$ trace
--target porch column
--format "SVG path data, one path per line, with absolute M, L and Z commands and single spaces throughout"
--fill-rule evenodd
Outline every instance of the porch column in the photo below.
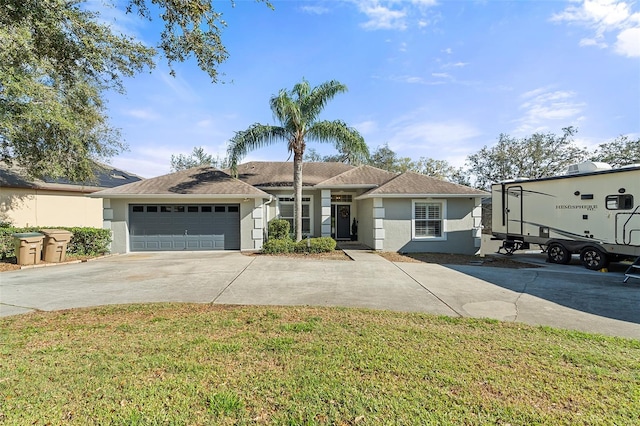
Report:
M 254 207 L 252 211 L 253 226 L 252 233 L 253 247 L 255 250 L 259 250 L 262 248 L 264 235 L 264 223 L 263 219 L 264 215 L 264 204 L 262 199 L 256 198 L 254 201 Z
M 373 198 L 373 230 L 374 250 L 383 250 L 384 244 L 385 233 L 384 226 L 385 210 L 382 198 Z
M 105 198 L 101 201 L 103 201 L 103 229 L 112 229 L 111 223 L 114 217 L 113 210 L 111 207 L 111 200 L 107 198 Z
M 327 189 L 323 189 L 321 192 L 321 237 L 331 237 L 331 190 Z
M 111 230 L 113 234 L 112 221 L 114 217 L 113 210 L 111 207 L 111 200 L 107 198 L 103 198 L 103 229 Z M 113 235 L 112 236 L 112 240 L 108 246 L 110 251 L 114 250 L 113 249 Z
M 472 211 L 473 228 L 472 230 L 474 241 L 474 247 L 479 248 L 481 247 L 482 229 L 482 198 L 474 198 L 474 207 Z

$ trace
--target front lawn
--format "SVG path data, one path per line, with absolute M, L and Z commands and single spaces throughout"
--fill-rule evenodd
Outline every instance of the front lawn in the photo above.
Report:
M 507 425 L 552 424 L 636 424 L 640 415 L 640 341 L 493 321 L 338 308 L 239 307 L 181 304 L 150 304 L 106 307 L 0 318 L 0 424 L 125 424 L 130 425 L 183 424 L 333 424 L 337 425 L 422 424 L 494 424 Z

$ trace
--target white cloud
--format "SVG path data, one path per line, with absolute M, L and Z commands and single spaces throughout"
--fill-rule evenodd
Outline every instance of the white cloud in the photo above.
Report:
M 419 115 L 409 119 L 402 119 L 393 123 L 390 130 L 393 135 L 389 141 L 390 147 L 395 150 L 411 150 L 411 158 L 417 158 L 422 156 L 434 158 L 452 157 L 456 155 L 461 155 L 468 150 L 467 142 L 481 135 L 481 131 L 474 126 L 461 120 L 451 120 L 436 122 L 422 121 Z
M 368 20 L 360 25 L 367 30 L 406 30 L 409 25 L 408 20 L 415 24 L 421 28 L 428 26 L 430 21 L 426 19 L 427 9 L 437 4 L 435 0 L 413 0 L 409 1 L 395 0 L 351 0 L 366 17 Z
M 131 152 L 123 154 L 114 158 L 109 162 L 113 166 L 136 174 L 146 178 L 163 175 L 169 173 L 171 155 L 181 154 L 180 149 L 154 145 L 152 146 L 143 145 L 134 147 Z
M 330 9 L 323 6 L 317 5 L 305 5 L 300 8 L 301 11 L 311 14 L 322 15 L 330 12 Z
M 168 162 L 161 164 L 145 158 L 141 156 L 135 156 L 121 156 L 110 160 L 109 163 L 112 166 L 145 178 L 149 178 L 167 174 L 170 170 L 170 166 Z
M 439 78 L 451 79 L 451 76 L 447 73 L 431 73 L 432 77 Z
M 353 127 L 357 129 L 360 133 L 366 135 L 366 134 L 370 134 L 375 132 L 378 130 L 378 126 L 377 122 L 371 120 L 367 120 L 359 123 L 354 124 Z
M 617 36 L 617 40 L 615 44 L 615 51 L 619 54 L 624 56 L 633 57 L 640 57 L 640 27 L 636 27 L 623 30 Z
M 563 11 L 552 16 L 550 21 L 557 22 L 566 22 L 589 28 L 592 32 L 591 36 L 585 37 L 580 40 L 580 46 L 595 46 L 604 49 L 612 44 L 607 41 L 610 33 L 615 34 L 616 40 L 614 44 L 614 51 L 618 54 L 630 57 L 640 57 L 640 12 L 632 12 L 632 2 L 612 0 L 585 0 L 578 5 L 569 6 Z
M 564 126 L 584 120 L 581 115 L 586 105 L 584 102 L 575 101 L 576 93 L 568 91 L 553 90 L 547 87 L 532 90 L 521 95 L 522 103 L 519 108 L 524 111 L 524 116 L 517 120 L 518 127 L 513 133 L 520 134 L 526 134 L 534 132 L 547 130 L 551 127 L 557 127 L 557 124 Z
M 444 64 L 443 63 L 442 68 L 461 68 L 466 66 L 470 64 L 468 62 L 464 62 L 458 61 L 460 62 L 448 63 Z
M 199 97 L 197 93 L 190 84 L 189 82 L 180 76 L 172 76 L 164 72 L 160 72 L 162 73 L 158 73 L 163 83 L 170 88 L 173 93 L 182 101 L 187 102 L 193 102 L 199 99 Z
M 369 20 L 361 25 L 363 28 L 371 30 L 384 29 L 405 30 L 407 27 L 405 20 L 406 12 L 395 10 L 395 11 L 379 5 L 364 7 L 360 10 L 367 16 Z
M 127 115 L 138 119 L 151 121 L 159 119 L 160 115 L 153 111 L 149 109 L 134 109 L 128 110 L 123 112 Z
M 197 127 L 204 128 L 208 128 L 212 126 L 213 122 L 213 120 L 209 118 L 198 121 L 196 124 Z
M 588 46 L 592 46 L 601 48 L 605 48 L 608 47 L 607 43 L 606 43 L 601 40 L 600 40 L 593 38 L 584 38 L 580 40 L 579 44 L 581 47 Z
M 422 77 L 418 76 L 404 75 L 396 76 L 387 77 L 386 79 L 393 81 L 405 83 L 410 84 L 433 85 L 441 85 L 446 83 L 442 80 L 433 80 L 427 81 Z
M 413 76 L 404 76 L 406 77 L 401 77 L 400 79 L 407 83 L 414 84 L 424 84 L 425 82 L 421 77 Z

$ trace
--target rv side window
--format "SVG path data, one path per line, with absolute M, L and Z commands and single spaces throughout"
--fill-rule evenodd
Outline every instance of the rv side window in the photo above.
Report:
M 611 210 L 627 210 L 632 209 L 634 205 L 633 200 L 633 195 L 629 194 L 623 194 L 621 195 L 610 195 L 606 197 L 606 209 Z

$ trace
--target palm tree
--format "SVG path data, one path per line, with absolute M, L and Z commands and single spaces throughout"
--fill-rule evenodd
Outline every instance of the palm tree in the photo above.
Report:
M 318 121 L 318 116 L 325 106 L 336 94 L 346 92 L 348 88 L 343 84 L 334 80 L 323 83 L 313 88 L 310 87 L 309 82 L 304 79 L 300 83 L 296 84 L 290 92 L 282 88 L 278 94 L 271 97 L 270 106 L 274 116 L 281 124 L 278 126 L 255 123 L 246 130 L 237 132 L 230 142 L 228 153 L 230 168 L 237 177 L 237 163 L 250 151 L 282 141 L 288 141 L 288 151 L 293 154 L 293 183 L 295 196 L 294 209 L 294 228 L 297 242 L 302 239 L 302 171 L 303 157 L 306 146 L 306 140 L 318 142 L 328 142 L 345 151 L 363 155 L 368 158 L 368 148 L 362 136 L 355 130 L 342 121 Z

